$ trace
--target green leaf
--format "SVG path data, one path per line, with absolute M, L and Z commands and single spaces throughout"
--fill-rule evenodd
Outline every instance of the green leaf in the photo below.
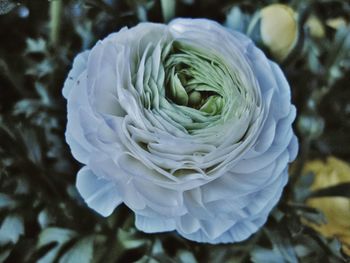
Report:
M 0 228 L 0 245 L 2 245 L 10 243 L 14 244 L 18 241 L 20 236 L 24 234 L 24 229 L 23 218 L 18 215 L 8 215 L 2 223 L 1 227 Z
M 53 215 L 51 214 L 50 213 L 48 209 L 43 209 L 38 215 L 38 222 L 41 228 L 43 229 L 47 227 L 55 222 Z
M 121 244 L 123 247 L 123 248 L 127 250 L 132 249 L 138 248 L 146 245 L 148 241 L 137 236 L 132 233 L 126 231 L 122 229 L 118 229 L 118 239 Z
M 0 210 L 3 209 L 11 209 L 15 207 L 16 205 L 16 201 L 15 201 L 8 196 L 8 195 L 1 193 L 0 194 Z
M 315 114 L 303 114 L 299 116 L 297 124 L 298 129 L 303 136 L 311 139 L 315 139 L 319 137 L 324 131 L 325 123 L 324 119 L 320 116 Z
M 137 263 L 161 263 L 161 262 L 147 255 L 144 255 L 142 258 L 134 262 Z
M 0 15 L 3 15 L 8 13 L 12 11 L 16 6 L 16 4 L 11 1 L 7 0 L 1 0 L 0 3 Z
M 45 40 L 42 38 L 36 39 L 28 38 L 26 41 L 27 47 L 25 52 L 26 54 L 35 53 L 46 53 L 47 49 L 47 45 Z
M 338 79 L 342 78 L 344 73 L 341 65 L 343 60 L 347 57 L 349 57 L 350 41 L 350 28 L 342 26 L 337 30 L 334 41 L 331 47 L 332 47 L 326 60 L 325 65 L 327 68 L 329 73 L 328 76 L 328 83 L 331 87 Z
M 296 184 L 295 195 L 295 201 L 300 202 L 300 203 L 304 202 L 306 198 L 310 195 L 310 188 L 314 180 L 315 175 L 312 173 L 307 173 L 306 175 L 300 176 Z
M 269 249 L 258 247 L 254 249 L 253 249 L 251 253 L 251 258 L 252 262 L 259 263 L 282 263 L 286 262 L 282 255 L 279 253 Z
M 7 259 L 11 252 L 11 249 L 6 249 L 0 252 L 0 262 L 2 262 L 0 263 L 5 262 L 6 258 Z
M 51 101 L 49 94 L 46 87 L 42 84 L 39 82 L 35 82 L 35 88 L 43 103 L 44 104 L 45 104 L 49 105 Z
M 39 63 L 37 63 L 32 67 L 27 69 L 25 73 L 28 75 L 35 77 L 41 78 L 50 74 L 54 71 L 54 65 L 53 61 L 49 60 L 50 59 L 46 59 Z
M 95 39 L 94 35 L 92 33 L 92 27 L 93 23 L 90 21 L 85 21 L 85 22 L 77 24 L 75 27 L 75 30 L 80 37 L 82 42 L 82 50 L 85 50 L 89 48 L 92 44 Z
M 303 217 L 309 221 L 313 222 L 314 223 L 319 225 L 324 224 L 327 222 L 325 217 L 323 213 L 320 212 L 316 213 L 311 213 L 303 212 L 305 213 L 301 213 L 302 217 Z
M 90 237 L 86 237 L 79 241 L 60 258 L 59 262 L 62 263 L 90 263 L 93 257 L 94 238 L 95 237 L 91 236 Z
M 326 219 L 323 213 L 321 212 L 317 209 L 303 204 L 299 204 L 295 203 L 296 204 L 289 204 L 290 208 L 291 209 L 295 209 L 296 213 L 292 215 L 287 223 L 289 230 L 294 229 L 298 230 L 293 232 L 298 233 L 300 233 L 300 228 L 301 226 L 300 221 L 300 217 L 304 218 L 315 223 L 319 225 L 322 224 L 326 223 Z
M 54 248 L 49 251 L 48 253 L 38 260 L 38 263 L 52 263 L 60 249 L 63 245 L 77 235 L 76 234 L 73 230 L 54 227 L 51 227 L 46 229 L 40 233 L 39 238 L 37 245 L 38 250 L 39 249 L 44 246 L 53 242 L 56 242 L 57 244 Z
M 313 192 L 311 194 L 309 197 L 310 198 L 321 197 L 345 197 L 350 198 L 350 183 L 344 183 L 333 186 L 332 186 L 325 188 L 320 189 Z
M 190 251 L 182 250 L 180 250 L 177 255 L 177 257 L 179 261 L 179 262 L 186 263 L 196 263 L 198 262 L 194 256 Z
M 164 22 L 168 22 L 175 17 L 176 0 L 161 0 L 162 13 L 164 21 Z
M 225 25 L 230 28 L 241 32 L 246 32 L 248 22 L 245 15 L 242 13 L 239 7 L 235 6 L 229 12 L 226 17 Z
M 279 253 L 283 256 L 284 260 L 284 262 L 293 263 L 297 263 L 298 261 L 293 246 L 291 242 L 291 238 L 289 232 L 281 222 L 275 229 L 271 230 L 265 229 L 266 232 L 271 241 L 272 244 L 275 251 L 279 251 Z

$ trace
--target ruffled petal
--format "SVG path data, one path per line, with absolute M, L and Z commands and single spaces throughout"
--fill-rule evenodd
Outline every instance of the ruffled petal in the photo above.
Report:
M 73 62 L 73 64 L 72 68 L 68 74 L 68 75 L 64 83 L 64 85 L 62 91 L 63 96 L 67 99 L 72 89 L 81 73 L 85 70 L 86 70 L 86 66 L 88 57 L 90 51 L 84 51 L 76 56 Z
M 121 197 L 118 192 L 118 186 L 114 182 L 99 178 L 88 168 L 84 167 L 78 172 L 77 177 L 76 185 L 79 192 L 89 207 L 93 209 L 100 214 L 106 217 L 110 215 L 114 210 L 122 201 Z
M 176 226 L 175 221 L 174 219 L 170 219 L 158 217 L 153 218 L 147 217 L 137 214 L 135 216 L 135 226 L 140 230 L 147 233 L 155 233 L 171 231 L 175 230 Z

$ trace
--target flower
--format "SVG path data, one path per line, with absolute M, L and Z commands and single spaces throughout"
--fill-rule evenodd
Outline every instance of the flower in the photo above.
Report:
M 310 222 L 306 223 L 326 237 L 337 237 L 343 244 L 342 248 L 345 253 L 350 256 L 350 199 L 343 197 L 319 197 L 317 198 L 311 198 L 307 200 L 307 204 L 312 207 L 320 210 L 324 215 L 326 220 L 325 224 L 318 225 Z M 326 162 L 319 160 L 308 162 L 304 169 L 304 172 L 312 172 L 315 174 L 315 178 L 311 188 L 313 191 L 343 183 L 347 183 L 350 182 L 350 166 L 345 162 L 334 157 L 328 157 Z
M 175 230 L 185 238 L 199 242 L 220 243 L 237 242 L 247 238 L 264 224 L 270 211 L 276 204 L 288 179 L 287 164 L 295 158 L 297 151 L 297 140 L 291 127 L 296 111 L 291 102 L 289 86 L 280 68 L 272 62 L 244 35 L 227 29 L 215 22 L 204 19 L 177 19 L 168 24 L 142 23 L 130 29 L 124 28 L 100 41 L 89 51 L 85 51 L 76 57 L 63 89 L 63 95 L 67 99 L 68 117 L 66 139 L 75 158 L 85 166 L 77 174 L 77 188 L 88 206 L 104 216 L 110 215 L 117 206 L 123 202 L 135 213 L 136 228 L 148 233 L 171 231 Z
M 268 48 L 271 53 L 271 55 L 279 61 L 284 60 L 290 53 L 296 45 L 299 35 L 298 29 L 298 25 L 295 12 L 289 6 L 281 4 L 272 4 L 262 9 L 260 16 L 261 16 L 260 29 L 262 41 Z

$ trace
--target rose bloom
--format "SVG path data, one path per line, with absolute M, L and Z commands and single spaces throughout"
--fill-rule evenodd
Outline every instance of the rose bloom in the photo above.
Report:
M 218 243 L 238 242 L 247 238 L 266 222 L 269 213 L 278 201 L 288 178 L 288 163 L 296 157 L 298 143 L 291 126 L 296 114 L 295 108 L 291 103 L 289 86 L 280 68 L 272 62 L 244 35 L 231 31 L 212 21 L 204 19 L 177 19 L 168 24 L 142 23 L 130 29 L 124 28 L 100 41 L 89 51 L 83 52 L 76 57 L 63 89 L 63 94 L 68 104 L 68 120 L 66 132 L 66 140 L 75 158 L 84 165 L 78 173 L 76 186 L 87 205 L 103 216 L 109 216 L 119 204 L 123 203 L 135 212 L 135 226 L 140 230 L 149 233 L 176 231 L 185 238 L 199 242 Z

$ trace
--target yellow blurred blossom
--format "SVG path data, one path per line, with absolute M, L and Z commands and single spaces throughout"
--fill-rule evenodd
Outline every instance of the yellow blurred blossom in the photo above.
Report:
M 261 18 L 260 30 L 263 43 L 268 48 L 272 55 L 276 60 L 281 61 L 286 58 L 291 51 L 295 46 L 297 42 L 298 38 L 298 25 L 295 12 L 289 6 L 281 4 L 272 4 L 262 9 L 260 14 Z
M 343 243 L 343 251 L 350 256 L 350 199 L 343 197 L 320 197 L 316 198 L 312 198 L 308 199 L 307 204 L 321 211 L 325 216 L 327 223 L 320 225 L 308 222 L 309 225 L 317 231 L 327 237 L 336 237 Z M 304 169 L 304 172 L 312 172 L 315 174 L 315 178 L 310 190 L 315 190 L 337 185 L 337 184 L 350 182 L 350 168 L 349 164 L 334 157 L 329 157 L 326 162 L 318 160 L 312 161 L 307 164 Z
M 342 26 L 346 26 L 347 25 L 347 21 L 342 17 L 338 17 L 338 18 L 327 19 L 326 22 L 326 24 L 330 27 L 334 29 L 337 29 Z
M 308 29 L 311 36 L 315 38 L 323 38 L 325 35 L 325 30 L 324 26 L 320 20 L 320 19 L 313 15 L 307 19 L 306 26 Z

